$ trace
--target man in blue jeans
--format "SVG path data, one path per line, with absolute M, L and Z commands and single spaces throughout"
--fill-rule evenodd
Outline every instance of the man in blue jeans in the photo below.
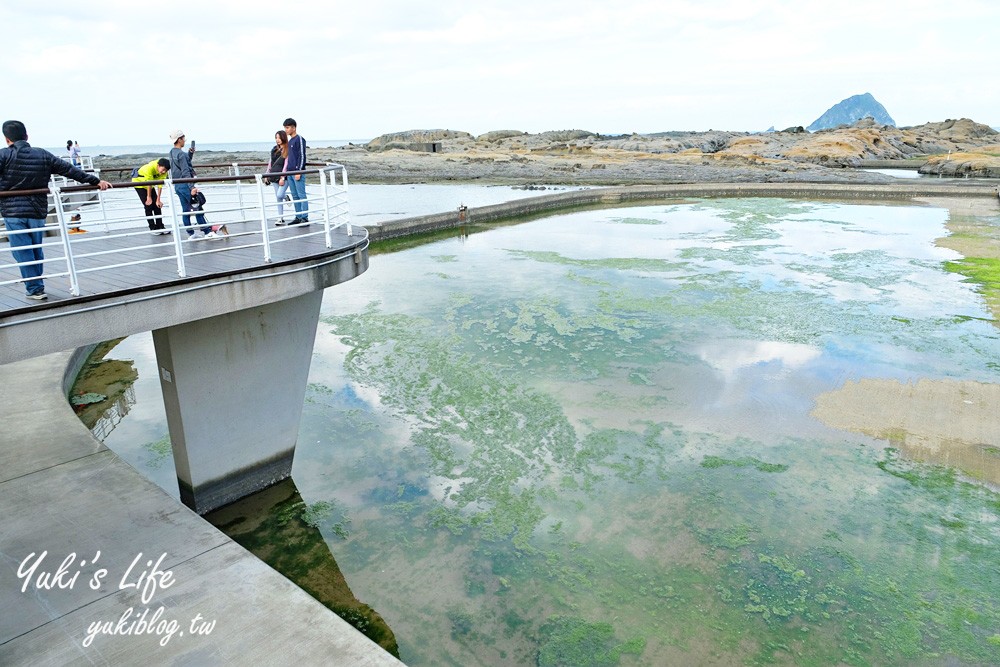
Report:
M 191 183 L 174 183 L 174 191 L 179 199 L 183 214 L 183 223 L 187 229 L 189 240 L 204 238 L 219 238 L 211 229 L 207 222 L 203 213 L 198 213 L 194 216 L 188 215 L 191 211 Z M 191 155 L 193 148 L 188 151 L 183 150 L 186 142 L 186 138 L 183 131 L 177 130 L 170 134 L 170 139 L 174 142 L 169 154 L 171 179 L 188 178 L 193 178 L 195 175 L 191 160 Z M 191 217 L 196 217 L 200 227 L 196 228 L 192 227 Z M 197 228 L 203 232 L 204 236 L 196 236 Z
M 43 149 L 31 147 L 28 143 L 28 136 L 24 123 L 14 120 L 3 122 L 2 132 L 8 146 L 0 151 L 0 191 L 31 190 L 48 190 L 50 175 L 59 174 L 80 182 L 99 186 L 102 191 L 112 187 L 110 183 L 83 171 Z M 13 255 L 25 283 L 28 299 L 39 301 L 47 299 L 42 278 L 44 253 L 41 246 L 44 236 L 43 228 L 48 214 L 48 200 L 45 192 L 35 194 L 0 197 L 0 211 L 8 231 L 37 230 L 7 235 Z
M 292 118 L 286 118 L 283 125 L 288 137 L 288 151 L 284 171 L 304 170 L 306 166 L 306 140 L 297 133 L 297 122 Z M 296 213 L 295 218 L 288 224 L 308 224 L 308 206 L 305 174 L 296 174 L 286 178 L 291 193 Z

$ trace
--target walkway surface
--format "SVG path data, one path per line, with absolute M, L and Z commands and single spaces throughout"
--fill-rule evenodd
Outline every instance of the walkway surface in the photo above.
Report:
M 59 353 L 0 366 L 4 399 L 0 404 L 0 604 L 0 665 L 147 665 L 151 664 L 208 665 L 253 662 L 281 665 L 335 665 L 368 666 L 401 664 L 319 603 L 142 476 L 95 439 L 74 414 L 66 399 L 67 368 L 76 366 L 74 353 Z

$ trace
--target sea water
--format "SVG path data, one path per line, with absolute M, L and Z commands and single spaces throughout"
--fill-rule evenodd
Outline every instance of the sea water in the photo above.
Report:
M 354 593 L 386 618 L 409 665 L 926 664 L 997 664 L 1000 655 L 1000 495 L 956 469 L 909 460 L 887 412 L 884 433 L 830 426 L 814 414 L 817 403 L 862 380 L 900 387 L 967 382 L 993 386 L 1000 381 L 1000 339 L 977 289 L 942 267 L 958 255 L 934 244 L 947 233 L 945 209 L 763 199 L 725 199 L 569 213 L 373 256 L 366 274 L 326 292 L 292 474 L 312 524 L 319 527 Z M 132 413 L 106 438 L 108 446 L 176 496 L 177 492 L 150 336 L 129 337 L 112 355 L 134 360 L 139 373 Z M 1000 462 L 1000 443 L 983 442 L 981 456 Z M 267 391 L 261 391 L 247 410 L 268 409 Z

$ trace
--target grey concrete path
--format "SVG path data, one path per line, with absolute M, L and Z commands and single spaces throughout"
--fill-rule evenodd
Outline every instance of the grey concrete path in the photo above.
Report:
M 0 424 L 0 665 L 209 665 L 253 662 L 264 665 L 337 665 L 368 666 L 401 664 L 311 597 L 157 487 L 99 443 L 79 421 L 66 401 L 66 385 L 78 361 L 73 353 L 60 353 L 0 366 Z

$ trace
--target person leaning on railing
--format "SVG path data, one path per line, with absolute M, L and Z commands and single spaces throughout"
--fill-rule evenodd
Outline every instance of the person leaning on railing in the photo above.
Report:
M 137 185 L 136 190 L 140 200 L 143 204 L 148 225 L 151 232 L 156 235 L 170 234 L 171 232 L 165 229 L 162 216 L 162 184 L 156 186 L 155 199 L 153 191 L 154 185 Z M 132 176 L 132 182 L 143 182 L 162 181 L 170 168 L 170 160 L 163 157 L 148 163 L 134 170 Z
M 26 286 L 27 298 L 41 301 L 47 298 L 41 276 L 43 272 L 43 229 L 48 213 L 47 184 L 54 173 L 80 182 L 98 186 L 102 191 L 112 187 L 110 183 L 80 169 L 43 149 L 31 147 L 28 143 L 28 136 L 24 123 L 14 120 L 3 122 L 2 130 L 7 146 L 0 151 L 0 192 L 27 190 L 44 190 L 38 193 L 0 197 L 0 211 L 8 231 L 37 230 L 24 233 L 8 234 L 12 252 Z

